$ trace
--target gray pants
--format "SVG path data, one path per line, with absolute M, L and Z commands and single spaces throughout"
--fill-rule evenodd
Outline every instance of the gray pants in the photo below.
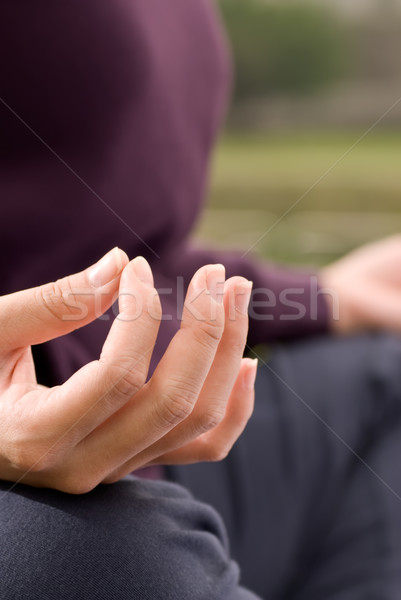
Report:
M 364 336 L 345 340 L 321 339 L 276 349 L 266 367 L 260 365 L 255 413 L 247 429 L 227 459 L 221 463 L 168 468 L 168 478 L 183 485 L 196 497 L 196 502 L 183 487 L 171 483 L 142 481 L 132 478 L 111 486 L 101 486 L 86 496 L 75 497 L 48 490 L 37 490 L 20 485 L 0 484 L 0 530 L 3 538 L 0 553 L 0 599 L 5 600 L 118 600 L 198 600 L 246 600 L 257 597 L 273 600 L 400 600 L 401 591 L 401 340 L 388 336 Z

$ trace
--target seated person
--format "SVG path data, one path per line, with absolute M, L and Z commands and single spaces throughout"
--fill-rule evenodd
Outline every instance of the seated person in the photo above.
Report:
M 106 6 L 92 0 L 62 4 L 46 1 L 40 5 L 3 2 L 0 24 L 0 148 L 1 230 L 2 264 L 0 474 L 2 480 L 2 598 L 143 598 L 267 598 L 400 599 L 400 485 L 398 472 L 400 395 L 398 338 L 380 334 L 315 338 L 333 331 L 348 334 L 374 329 L 400 330 L 399 240 L 393 239 L 362 250 L 316 274 L 264 265 L 247 256 L 192 247 L 187 238 L 203 201 L 210 152 L 224 108 L 230 76 L 226 48 L 213 4 L 207 0 L 116 1 Z M 198 268 L 223 262 L 228 279 L 223 306 L 207 293 L 194 300 L 213 307 L 221 322 L 198 319 L 190 298 L 179 333 L 184 292 Z M 273 351 L 270 361 L 260 355 L 254 416 L 225 461 L 212 463 L 224 457 L 241 432 L 251 411 L 254 364 L 240 361 L 244 345 L 248 280 L 255 282 L 247 346 L 310 337 Z M 131 257 L 145 255 L 151 264 L 163 309 L 159 335 L 155 341 L 160 312 L 149 274 L 134 278 L 142 260 L 131 263 L 117 250 L 105 260 L 111 282 L 101 279 L 99 266 L 92 277 L 97 294 L 87 276 L 41 287 L 67 273 L 78 273 L 116 244 Z M 158 481 L 118 481 L 135 468 L 164 464 L 158 475 L 184 485 L 196 498 L 195 502 L 183 488 Z M 114 320 L 116 310 L 103 313 L 120 285 L 120 310 L 130 318 Z M 154 300 L 137 314 L 137 292 Z M 213 267 L 218 291 L 222 284 L 222 268 Z M 237 303 L 229 297 L 238 284 L 242 290 Z M 237 584 L 238 572 L 230 556 L 240 565 L 242 588 Z M 37 374 L 38 387 L 29 348 L 32 344 Z M 217 515 L 210 506 L 221 512 L 228 537 Z
M 2 599 L 125 598 L 211 598 L 215 600 L 257 598 L 397 598 L 400 582 L 401 485 L 397 457 L 400 450 L 401 340 L 388 336 L 365 336 L 298 344 L 278 351 L 260 371 L 256 388 L 257 404 L 247 430 L 224 462 L 170 468 L 169 478 L 180 482 L 221 511 L 229 532 L 212 506 L 195 501 L 182 487 L 159 481 L 119 478 L 142 464 L 191 462 L 222 459 L 243 429 L 252 411 L 255 363 L 241 358 L 248 327 L 244 299 L 249 298 L 250 286 L 242 277 L 228 280 L 222 295 L 223 271 L 220 265 L 209 265 L 196 273 L 188 293 L 181 327 L 147 384 L 146 376 L 161 312 L 149 267 L 142 257 L 128 263 L 121 251 L 114 250 L 93 269 L 51 284 L 0 298 L 1 366 L 1 510 L 0 527 L 3 536 L 0 590 Z M 46 388 L 36 383 L 29 342 L 38 343 L 86 324 L 108 306 L 119 284 L 120 312 L 113 323 L 99 360 L 86 365 L 60 387 Z M 231 557 L 229 547 L 241 566 L 244 588 L 239 583 L 239 569 Z M 310 364 L 320 376 L 310 377 Z

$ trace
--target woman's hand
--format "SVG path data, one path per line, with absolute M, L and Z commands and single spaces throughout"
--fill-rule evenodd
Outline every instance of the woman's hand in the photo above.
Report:
M 135 469 L 151 463 L 179 463 L 221 459 L 226 455 L 244 428 L 252 412 L 256 363 L 242 358 L 247 332 L 247 306 L 252 285 L 242 278 L 233 278 L 224 284 L 224 268 L 220 265 L 208 265 L 195 274 L 188 291 L 181 328 L 174 338 L 150 380 L 146 382 L 150 359 L 155 343 L 161 316 L 160 304 L 149 265 L 140 257 L 129 263 L 124 253 L 115 248 L 94 267 L 54 283 L 0 298 L 0 478 L 38 486 L 50 487 L 71 493 L 85 493 L 101 482 L 113 482 Z M 119 290 L 119 311 L 112 326 L 99 359 L 83 367 L 61 386 L 48 389 L 37 384 L 30 346 L 65 334 L 92 321 L 109 307 Z
M 384 240 L 364 246 L 352 252 L 343 258 L 322 270 L 319 277 L 321 287 L 330 292 L 327 297 L 331 299 L 332 330 L 339 333 L 349 333 L 370 329 L 383 329 L 401 332 L 401 236 L 394 236 Z

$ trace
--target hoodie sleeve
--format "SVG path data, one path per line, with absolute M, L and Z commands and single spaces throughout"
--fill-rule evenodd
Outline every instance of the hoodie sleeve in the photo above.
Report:
M 164 265 L 165 270 L 174 270 L 176 274 L 183 277 L 185 287 L 193 274 L 200 266 L 211 263 L 221 263 L 225 265 L 227 278 L 238 274 L 254 282 L 253 291 L 249 310 L 250 324 L 248 343 L 252 345 L 279 340 L 289 339 L 326 333 L 329 328 L 329 310 L 326 295 L 327 291 L 320 288 L 317 273 L 312 270 L 290 268 L 261 261 L 254 257 L 232 252 L 185 245 L 168 257 Z

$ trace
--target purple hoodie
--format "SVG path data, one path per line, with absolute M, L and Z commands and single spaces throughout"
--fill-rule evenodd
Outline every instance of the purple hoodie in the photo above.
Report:
M 163 321 L 152 364 L 156 364 L 179 325 L 177 314 L 177 276 L 185 287 L 196 269 L 207 262 L 223 262 L 229 275 L 240 274 L 254 281 L 254 288 L 269 288 L 269 294 L 256 294 L 254 299 L 263 303 L 251 309 L 249 344 L 323 332 L 327 329 L 327 307 L 321 294 L 313 307 L 314 280 L 310 274 L 277 268 L 228 252 L 194 248 L 187 239 L 201 210 L 205 194 L 211 149 L 225 111 L 231 80 L 229 51 L 213 1 L 207 0 L 112 0 L 37 0 L 0 0 L 0 241 L 3 260 L 1 294 L 40 284 L 85 268 L 117 244 L 131 257 L 142 254 L 149 260 L 162 295 L 164 311 L 173 318 Z M 82 365 L 98 356 L 111 322 L 102 319 L 81 330 L 49 343 L 36 352 L 43 383 L 60 383 Z M 287 287 L 296 288 L 283 303 L 280 294 Z M 304 317 L 292 320 L 301 308 Z

